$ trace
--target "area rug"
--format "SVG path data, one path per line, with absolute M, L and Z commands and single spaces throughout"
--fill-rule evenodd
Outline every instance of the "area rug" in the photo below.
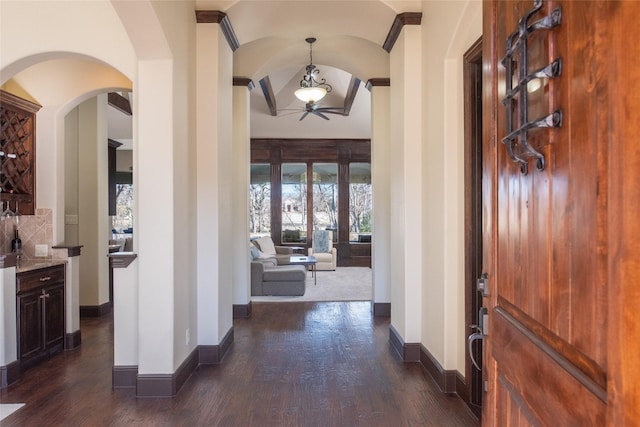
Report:
M 305 296 L 251 296 L 252 302 L 278 302 L 289 301 L 293 302 L 306 301 L 362 301 L 371 300 L 372 296 L 372 273 L 370 268 L 366 267 L 337 267 L 336 271 L 317 271 L 317 284 L 315 284 L 311 272 L 307 273 Z
M 25 405 L 24 403 L 19 403 L 15 404 L 0 404 L 0 421 L 4 419 Z

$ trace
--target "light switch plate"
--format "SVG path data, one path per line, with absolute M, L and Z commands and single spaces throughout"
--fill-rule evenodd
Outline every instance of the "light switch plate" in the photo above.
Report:
M 38 257 L 46 257 L 48 253 L 48 246 L 45 244 L 36 244 L 35 247 L 35 256 Z
M 78 215 L 72 214 L 69 214 L 65 215 L 65 224 L 68 225 L 77 225 L 78 223 Z

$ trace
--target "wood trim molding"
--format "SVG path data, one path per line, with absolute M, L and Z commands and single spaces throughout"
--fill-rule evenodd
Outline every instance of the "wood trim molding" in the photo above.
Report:
M 367 81 L 365 88 L 370 91 L 371 91 L 374 86 L 379 86 L 386 87 L 390 86 L 390 78 L 372 78 Z
M 108 92 L 108 103 L 109 105 L 125 114 L 131 116 L 132 114 L 132 110 L 131 105 L 129 99 L 124 97 L 116 92 Z
M 174 390 L 174 374 L 137 374 L 136 383 L 136 396 L 141 398 L 152 397 L 150 398 L 167 397 L 172 397 L 175 395 Z
M 391 317 L 391 303 L 378 303 L 374 302 L 373 305 L 373 311 L 374 317 Z
M 136 388 L 137 385 L 138 367 L 137 365 L 128 366 L 122 365 L 118 366 L 114 365 L 112 368 L 112 388 Z
M 234 304 L 233 307 L 233 318 L 247 318 L 251 317 L 252 311 L 252 303 L 250 300 L 248 304 Z
M 444 370 L 442 366 L 425 347 L 421 343 L 420 348 L 420 362 L 437 384 L 441 391 L 448 394 L 452 394 L 456 393 L 457 377 L 457 371 L 453 370 Z
M 247 77 L 243 77 L 235 76 L 233 78 L 233 86 L 241 86 L 245 87 L 250 91 L 254 89 L 255 85 L 251 79 Z
M 19 380 L 21 375 L 21 367 L 20 362 L 17 360 L 12 362 L 5 366 L 0 366 L 0 390 L 8 387 Z
M 269 109 L 271 116 L 277 116 L 277 112 L 276 99 L 271 85 L 269 76 L 268 75 L 259 81 L 260 86 L 264 95 L 265 100 Z
M 110 148 L 114 148 L 116 149 L 123 145 L 123 144 L 117 141 L 113 140 L 109 138 L 108 141 L 108 147 Z
M 137 258 L 137 254 L 132 252 L 115 252 L 108 255 L 109 259 L 109 266 L 112 268 L 126 268 Z
M 422 12 L 406 12 L 397 15 L 394 20 L 383 45 L 383 49 L 389 53 L 390 53 L 401 32 L 402 28 L 406 25 L 421 25 Z
M 62 244 L 58 245 L 52 246 L 53 249 L 67 249 L 67 256 L 69 257 L 73 257 L 80 256 L 81 254 L 81 249 L 84 245 L 69 245 Z
M 137 397 L 172 397 L 176 395 L 190 376 L 196 369 L 198 365 L 198 348 L 196 347 L 187 357 L 173 374 L 137 374 L 136 389 L 136 393 Z
M 33 113 L 37 112 L 43 107 L 36 103 L 20 97 L 10 92 L 0 90 L 0 102 L 6 102 L 23 109 Z
M 405 343 L 399 333 L 395 329 L 391 324 L 389 328 L 390 334 L 390 343 L 392 347 L 401 357 L 404 362 L 420 362 L 420 350 L 421 344 L 417 343 Z
M 80 312 L 80 318 L 95 318 L 105 316 L 111 312 L 111 303 L 107 302 L 101 305 L 89 306 L 79 306 Z
M 81 330 L 79 329 L 75 331 L 70 333 L 66 333 L 65 336 L 64 349 L 67 350 L 72 350 L 81 346 Z
M 215 23 L 219 24 L 224 35 L 232 51 L 237 50 L 240 46 L 239 42 L 228 17 L 226 13 L 219 11 L 200 10 L 196 10 L 196 23 Z
M 234 331 L 232 327 L 218 345 L 200 345 L 198 348 L 198 356 L 199 364 L 220 364 L 222 360 L 230 348 L 234 340 Z

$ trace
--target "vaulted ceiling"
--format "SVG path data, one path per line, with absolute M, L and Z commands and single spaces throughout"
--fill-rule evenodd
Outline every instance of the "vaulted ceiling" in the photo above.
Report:
M 250 130 L 252 138 L 371 138 L 370 92 L 364 86 L 370 78 L 389 78 L 389 53 L 382 48 L 397 14 L 404 12 L 420 12 L 421 1 L 389 1 L 367 0 L 346 1 L 324 0 L 266 1 L 230 1 L 196 0 L 196 10 L 217 10 L 226 13 L 240 45 L 233 55 L 234 76 L 250 78 L 256 86 L 250 93 Z M 294 96 L 309 62 L 309 44 L 304 40 L 309 36 L 318 39 L 313 45 L 313 62 L 320 71 L 319 77 L 325 79 L 334 88 L 320 103 L 321 107 L 343 107 L 346 99 L 351 108 L 348 115 L 331 114 L 328 121 L 314 115 L 309 115 L 300 121 L 306 105 Z M 260 83 L 269 82 L 272 106 L 271 110 Z M 348 92 L 354 79 L 359 82 L 355 96 L 350 99 Z
M 370 115 L 370 92 L 364 87 L 369 78 L 389 78 L 389 54 L 382 47 L 397 14 L 406 11 L 420 11 L 421 2 L 359 0 L 355 1 L 309 0 L 289 1 L 220 1 L 198 0 L 195 8 L 199 10 L 220 10 L 227 14 L 241 46 L 234 52 L 234 76 L 251 78 L 256 86 L 251 92 L 251 136 L 273 138 L 369 138 L 371 126 Z M 321 102 L 321 107 L 343 107 L 353 78 L 361 80 L 348 116 L 332 114 L 329 121 L 311 114 L 300 121 L 305 105 L 294 96 L 309 60 L 309 46 L 305 39 L 314 36 L 317 40 L 313 45 L 313 62 L 320 71 L 320 76 L 333 86 L 333 90 Z M 270 82 L 277 114 L 273 117 L 259 83 L 267 77 Z

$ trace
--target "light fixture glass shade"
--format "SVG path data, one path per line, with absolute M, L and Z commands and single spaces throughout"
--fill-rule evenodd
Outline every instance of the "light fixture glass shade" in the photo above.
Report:
M 302 101 L 306 103 L 313 102 L 317 102 L 323 98 L 326 94 L 327 90 L 321 87 L 303 87 L 295 91 L 295 96 Z

